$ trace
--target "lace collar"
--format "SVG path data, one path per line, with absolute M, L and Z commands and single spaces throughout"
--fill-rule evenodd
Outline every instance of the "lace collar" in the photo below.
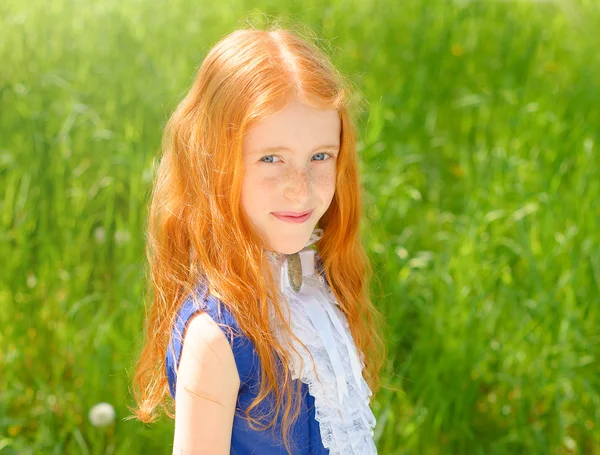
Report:
M 376 420 L 368 404 L 372 393 L 362 375 L 364 357 L 360 356 L 352 338 L 347 320 L 340 308 L 334 294 L 315 268 L 315 259 L 319 254 L 310 246 L 323 237 L 323 229 L 315 229 L 305 247 L 299 252 L 302 270 L 302 284 L 298 292 L 294 291 L 289 281 L 287 255 L 270 251 L 268 255 L 271 266 L 275 268 L 281 293 L 289 305 L 286 317 L 294 334 L 304 343 L 308 351 L 290 337 L 284 338 L 271 313 L 271 319 L 276 337 L 284 346 L 292 346 L 297 352 L 289 350 L 291 358 L 289 368 L 293 379 L 299 379 L 308 386 L 309 393 L 315 398 L 315 413 L 324 447 L 332 454 L 353 454 L 368 455 L 377 453 L 373 438 Z M 315 363 L 313 367 L 311 353 Z

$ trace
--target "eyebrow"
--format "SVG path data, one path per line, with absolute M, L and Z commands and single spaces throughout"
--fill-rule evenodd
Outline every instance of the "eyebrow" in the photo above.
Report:
M 293 152 L 290 148 L 283 146 L 273 146 L 275 147 L 270 147 L 260 150 L 253 152 L 253 154 L 263 154 L 277 152 L 282 151 Z M 329 150 L 338 151 L 341 147 L 338 145 L 322 145 L 313 149 L 313 153 L 322 150 Z

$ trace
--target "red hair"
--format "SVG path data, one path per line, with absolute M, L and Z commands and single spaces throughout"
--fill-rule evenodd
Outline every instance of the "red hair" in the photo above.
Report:
M 383 319 L 371 301 L 369 291 L 372 269 L 360 238 L 362 202 L 356 141 L 356 129 L 352 114 L 351 83 L 341 76 L 318 46 L 294 32 L 276 26 L 269 30 L 245 29 L 235 31 L 218 42 L 207 55 L 190 90 L 174 111 L 166 126 L 162 144 L 162 155 L 154 185 L 148 219 L 147 250 L 151 304 L 147 313 L 145 341 L 136 368 L 133 384 L 137 408 L 131 410 L 140 421 L 150 422 L 155 419 L 154 410 L 159 403 L 170 417 L 175 416 L 166 405 L 171 404 L 165 372 L 165 356 L 178 308 L 200 279 L 206 279 L 212 293 L 231 311 L 243 331 L 253 343 L 261 362 L 262 372 L 260 393 L 245 414 L 252 424 L 258 422 L 248 414 L 266 397 L 274 391 L 276 403 L 273 420 L 265 428 L 271 427 L 283 409 L 283 440 L 289 452 L 288 431 L 299 412 L 299 406 L 292 412 L 293 393 L 292 382 L 284 369 L 278 367 L 277 356 L 287 365 L 288 357 L 269 328 L 269 302 L 273 302 L 276 314 L 290 334 L 280 308 L 271 273 L 264 274 L 264 243 L 251 228 L 241 209 L 240 195 L 242 182 L 242 142 L 245 131 L 259 120 L 280 110 L 294 97 L 313 107 L 338 110 L 341 121 L 341 147 L 337 162 L 335 194 L 330 206 L 317 225 L 324 230 L 324 237 L 316 243 L 328 281 L 348 321 L 355 343 L 365 362 L 364 377 L 375 395 L 379 387 L 379 371 L 385 359 L 385 345 L 380 336 Z

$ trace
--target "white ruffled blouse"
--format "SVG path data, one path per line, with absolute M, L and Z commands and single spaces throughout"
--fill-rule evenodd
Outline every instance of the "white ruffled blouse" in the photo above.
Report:
M 286 339 L 299 353 L 304 365 L 302 370 L 300 358 L 290 349 L 290 370 L 293 379 L 299 379 L 308 385 L 309 393 L 315 398 L 315 417 L 319 424 L 323 444 L 332 454 L 349 455 L 368 455 L 377 453 L 373 438 L 376 421 L 369 404 L 372 393 L 362 375 L 364 363 L 353 341 L 347 320 L 340 308 L 334 294 L 315 268 L 315 250 L 309 247 L 323 236 L 323 229 L 315 229 L 305 247 L 299 252 L 302 269 L 302 284 L 298 292 L 294 291 L 288 277 L 287 255 L 270 251 L 268 257 L 279 281 L 281 292 L 289 304 L 289 321 L 292 331 L 306 346 L 315 359 L 316 371 L 309 353 L 298 343 L 290 338 Z M 270 314 L 276 337 L 285 346 L 286 342 Z

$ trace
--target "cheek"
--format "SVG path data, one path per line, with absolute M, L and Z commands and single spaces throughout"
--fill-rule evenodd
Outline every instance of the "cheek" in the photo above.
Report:
M 264 206 L 267 205 L 270 197 L 275 194 L 275 190 L 281 185 L 281 178 L 277 177 L 261 175 L 260 173 L 255 173 L 249 172 L 244 178 L 242 190 L 242 203 L 247 212 L 251 213 Z
M 316 187 L 323 197 L 330 199 L 332 198 L 335 191 L 336 183 L 336 176 L 335 169 L 325 169 L 322 171 L 317 172 L 314 176 L 314 183 Z
M 257 191 L 258 192 L 263 195 L 265 199 L 269 196 L 275 194 L 276 189 L 280 188 L 283 180 L 281 177 L 272 176 L 268 177 L 263 176 L 256 179 L 255 184 Z

